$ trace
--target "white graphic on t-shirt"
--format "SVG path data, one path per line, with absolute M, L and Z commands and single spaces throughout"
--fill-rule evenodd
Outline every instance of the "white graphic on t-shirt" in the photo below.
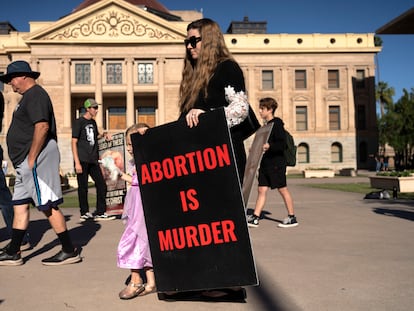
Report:
M 93 125 L 90 124 L 85 127 L 86 134 L 86 138 L 90 145 L 91 146 L 93 146 L 95 144 L 94 135 L 94 129 Z

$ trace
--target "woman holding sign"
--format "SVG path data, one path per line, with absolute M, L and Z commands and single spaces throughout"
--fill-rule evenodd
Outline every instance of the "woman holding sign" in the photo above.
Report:
M 218 108 L 224 107 L 227 124 L 230 129 L 231 137 L 240 181 L 242 183 L 246 161 L 246 156 L 243 140 L 253 133 L 246 133 L 241 126 L 249 114 L 249 106 L 247 98 L 243 73 L 241 69 L 226 46 L 223 35 L 218 24 L 210 19 L 204 18 L 191 22 L 187 27 L 187 37 L 184 41 L 186 52 L 180 88 L 180 118 L 185 118 L 189 128 L 199 125 L 199 115 Z M 230 299 L 245 299 L 245 292 L 243 288 L 203 291 L 200 295 L 211 298 L 219 298 L 225 296 Z
M 184 66 L 180 88 L 180 117 L 185 118 L 189 127 L 197 126 L 200 114 L 217 108 L 224 107 L 228 126 L 231 130 L 231 134 L 240 180 L 242 182 L 246 160 L 246 156 L 243 141 L 246 137 L 241 127 L 236 126 L 245 120 L 249 113 L 249 109 L 242 70 L 232 56 L 226 45 L 218 24 L 210 19 L 204 18 L 192 22 L 187 27 L 187 37 L 184 41 L 186 49 L 186 56 L 184 60 Z

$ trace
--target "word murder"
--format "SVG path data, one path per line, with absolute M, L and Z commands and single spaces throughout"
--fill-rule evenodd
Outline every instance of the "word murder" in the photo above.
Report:
M 178 250 L 195 247 L 202 247 L 227 243 L 237 242 L 237 238 L 235 232 L 235 223 L 231 220 L 223 220 L 219 221 L 215 221 L 208 224 L 203 224 L 193 225 L 163 230 L 165 231 L 158 231 L 159 247 L 161 252 L 168 251 Z

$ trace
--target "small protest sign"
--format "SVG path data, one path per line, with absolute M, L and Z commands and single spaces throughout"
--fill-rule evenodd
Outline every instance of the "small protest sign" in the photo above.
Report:
M 127 190 L 125 181 L 116 177 L 111 176 L 111 171 L 101 167 L 107 187 L 106 204 L 106 213 L 110 215 L 122 215 L 124 198 Z M 110 140 L 101 139 L 98 144 L 99 152 L 99 159 L 101 160 L 107 157 L 111 157 L 115 165 L 123 172 L 125 168 L 125 137 L 124 133 L 113 134 Z
M 256 131 L 254 139 L 250 148 L 249 153 L 246 164 L 244 175 L 242 191 L 245 204 L 247 209 L 247 205 L 256 173 L 261 160 L 263 155 L 263 145 L 268 141 L 271 131 L 273 127 L 273 122 L 260 128 Z

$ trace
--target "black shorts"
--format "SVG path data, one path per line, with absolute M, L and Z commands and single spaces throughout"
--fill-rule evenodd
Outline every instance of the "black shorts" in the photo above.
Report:
M 275 167 L 271 167 L 261 168 L 259 169 L 258 180 L 258 186 L 265 186 L 269 187 L 272 189 L 278 188 L 276 189 L 282 188 L 287 186 L 286 177 L 286 166 L 273 166 Z

